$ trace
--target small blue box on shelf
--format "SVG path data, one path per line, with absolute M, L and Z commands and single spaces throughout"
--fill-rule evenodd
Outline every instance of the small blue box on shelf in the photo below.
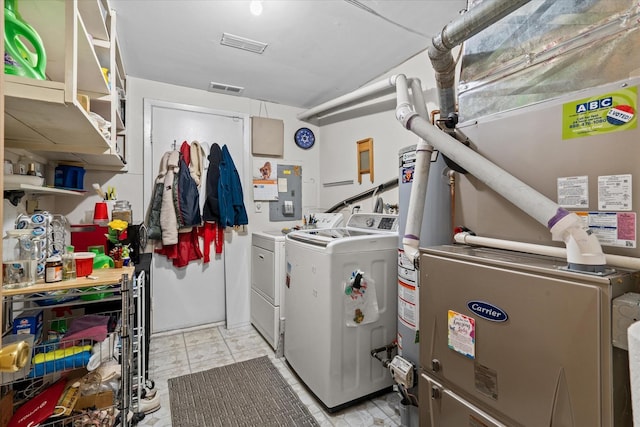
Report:
M 64 188 L 75 190 L 83 190 L 84 188 L 83 182 L 84 180 L 85 169 L 82 167 L 65 165 L 56 166 L 54 180 L 54 186 Z
M 43 309 L 37 309 L 35 310 L 28 310 L 21 313 L 21 314 L 14 318 L 13 323 L 13 334 L 31 334 L 37 336 L 41 331 L 43 324 Z

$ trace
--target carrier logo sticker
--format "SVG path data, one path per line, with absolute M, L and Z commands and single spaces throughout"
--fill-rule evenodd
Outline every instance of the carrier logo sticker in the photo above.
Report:
M 627 105 L 619 105 L 609 110 L 607 114 L 607 120 L 610 124 L 618 126 L 622 125 L 629 122 L 634 118 L 635 114 L 634 107 Z
M 482 301 L 469 301 L 466 306 L 473 312 L 484 319 L 496 322 L 504 322 L 508 320 L 508 316 L 506 312 L 498 307 L 486 302 Z

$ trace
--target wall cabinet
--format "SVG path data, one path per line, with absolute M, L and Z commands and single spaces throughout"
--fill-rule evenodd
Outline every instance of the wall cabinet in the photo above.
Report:
M 124 111 L 126 80 L 116 29 L 116 13 L 109 8 L 108 0 L 21 0 L 18 4 L 20 14 L 38 33 L 43 41 L 47 57 L 46 73 L 48 80 L 39 80 L 5 74 L 4 87 L 5 150 L 25 150 L 54 162 L 70 162 L 89 169 L 126 171 L 126 154 L 118 142 L 125 136 Z M 109 130 L 104 127 L 105 121 L 111 124 Z

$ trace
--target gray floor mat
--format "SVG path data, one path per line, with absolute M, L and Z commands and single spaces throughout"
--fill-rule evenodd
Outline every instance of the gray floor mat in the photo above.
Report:
M 168 380 L 172 423 L 173 427 L 256 426 L 285 426 L 298 427 L 319 425 L 267 356 L 262 357 L 183 376 Z

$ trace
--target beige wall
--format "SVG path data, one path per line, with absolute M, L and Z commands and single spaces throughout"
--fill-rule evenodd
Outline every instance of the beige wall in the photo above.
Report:
M 395 96 L 382 97 L 378 102 L 389 108 L 385 111 L 323 126 L 320 129 L 320 206 L 328 208 L 345 199 L 377 186 L 398 176 L 398 153 L 401 148 L 418 143 L 418 137 L 405 129 L 395 118 Z M 404 74 L 408 77 L 420 78 L 422 84 L 424 96 L 430 111 L 434 108 L 437 97 L 433 71 L 425 51 L 417 55 L 374 81 L 375 82 L 393 74 Z M 356 141 L 370 137 L 374 139 L 374 161 L 375 181 L 371 183 L 368 175 L 364 175 L 362 184 L 358 183 L 357 172 Z M 398 202 L 397 189 L 393 189 L 380 195 L 386 203 L 394 204 Z M 372 212 L 375 200 L 366 200 L 357 203 L 363 212 Z M 336 182 L 353 179 L 354 185 L 323 187 L 324 183 Z M 348 212 L 350 208 L 345 208 L 343 212 Z
M 157 167 L 143 150 L 143 103 L 145 98 L 209 108 L 216 110 L 233 112 L 241 114 L 266 116 L 284 121 L 284 156 L 282 161 L 291 164 L 301 164 L 303 168 L 303 207 L 307 209 L 315 208 L 318 204 L 317 182 L 319 181 L 319 168 L 318 143 L 311 150 L 300 150 L 293 142 L 293 133 L 301 126 L 311 127 L 318 135 L 317 127 L 296 120 L 296 115 L 300 110 L 296 108 L 244 98 L 219 94 L 136 78 L 127 78 L 127 138 L 126 142 L 128 170 L 127 174 L 118 174 L 88 171 L 85 177 L 85 187 L 91 190 L 85 198 L 64 197 L 55 206 L 56 210 L 68 216 L 72 223 L 90 222 L 94 204 L 99 198 L 91 189 L 91 183 L 97 182 L 104 186 L 115 186 L 118 191 L 118 197 L 132 202 L 134 213 L 134 222 L 140 222 L 144 220 L 150 195 L 151 185 L 147 185 L 144 180 L 145 171 L 150 168 L 151 176 L 155 177 Z M 251 194 L 251 168 L 245 168 L 244 186 L 245 202 L 250 222 L 250 231 L 269 229 L 277 229 L 295 224 L 297 222 L 285 222 L 269 223 L 269 207 L 264 205 L 261 213 L 256 213 Z M 250 143 L 245 149 L 250 153 Z

